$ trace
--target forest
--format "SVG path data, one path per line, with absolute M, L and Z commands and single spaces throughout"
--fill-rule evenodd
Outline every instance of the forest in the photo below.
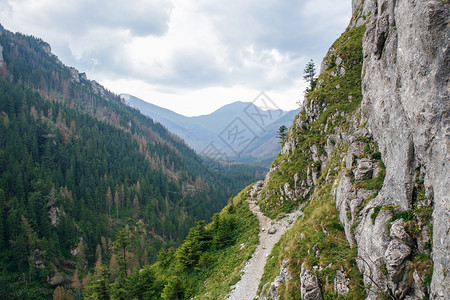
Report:
M 0 33 L 0 44 L 3 49 L 4 62 L 0 67 L 0 263 L 1 267 L 0 288 L 7 299 L 23 298 L 48 299 L 56 292 L 55 287 L 68 288 L 75 284 L 74 297 L 81 298 L 81 289 L 89 287 L 90 276 L 104 264 L 124 275 L 156 260 L 159 252 L 180 245 L 191 227 L 201 220 L 208 221 L 228 203 L 230 197 L 246 185 L 262 177 L 266 171 L 260 167 L 238 164 L 223 165 L 204 161 L 180 139 L 169 132 L 162 126 L 122 103 L 120 98 L 71 68 L 66 67 L 50 52 L 48 44 L 37 38 L 5 31 Z

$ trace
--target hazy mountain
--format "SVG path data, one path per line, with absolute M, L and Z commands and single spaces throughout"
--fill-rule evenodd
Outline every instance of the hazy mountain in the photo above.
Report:
M 246 102 L 235 102 L 222 107 L 210 114 L 192 117 L 187 117 L 147 102 L 131 95 L 121 94 L 122 100 L 130 106 L 138 109 L 144 114 L 163 125 L 183 139 L 189 145 L 200 154 L 211 158 L 238 161 L 259 162 L 269 165 L 280 149 L 280 144 L 275 136 L 280 126 L 284 125 L 289 127 L 299 110 L 286 111 L 278 110 L 262 109 L 252 103 Z M 244 132 L 243 136 L 235 135 Z

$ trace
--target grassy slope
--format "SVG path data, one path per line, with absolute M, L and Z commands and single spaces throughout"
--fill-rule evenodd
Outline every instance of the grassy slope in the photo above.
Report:
M 298 204 L 290 201 L 280 201 L 281 194 L 278 192 L 287 181 L 293 187 L 294 174 L 298 173 L 299 182 L 306 180 L 306 168 L 318 169 L 318 165 L 313 162 L 309 149 L 312 145 L 316 145 L 319 153 L 325 153 L 324 149 L 327 139 L 323 136 L 333 132 L 336 126 L 343 128 L 350 126 L 346 122 L 346 117 L 357 110 L 362 99 L 361 88 L 362 48 L 362 37 L 365 31 L 365 25 L 347 31 L 336 41 L 325 59 L 329 68 L 319 76 L 316 89 L 308 94 L 306 106 L 312 101 L 319 103 L 327 107 L 315 122 L 310 123 L 302 128 L 292 127 L 289 132 L 292 140 L 296 141 L 296 150 L 288 156 L 280 154 L 273 162 L 272 167 L 279 166 L 276 170 L 270 174 L 270 179 L 262 194 L 266 195 L 260 202 L 261 209 L 269 217 L 276 218 L 293 209 Z M 345 66 L 345 76 L 332 76 L 332 72 L 336 71 L 336 57 L 340 57 L 343 61 L 341 65 Z M 307 118 L 303 109 L 294 122 L 299 118 L 304 122 Z M 309 198 L 310 194 L 298 201 L 305 201 Z M 344 113 L 333 117 L 337 112 Z
M 176 277 L 183 284 L 184 298 L 207 299 L 223 299 L 230 291 L 230 287 L 239 281 L 241 275 L 241 271 L 254 252 L 258 243 L 259 224 L 257 219 L 249 209 L 246 199 L 249 188 L 246 188 L 231 201 L 222 211 L 219 215 L 220 218 L 232 217 L 237 221 L 234 232 L 234 239 L 231 244 L 221 249 L 211 246 L 202 253 L 198 262 L 195 266 L 187 269 L 180 268 L 175 253 L 166 255 L 163 261 L 159 260 L 151 267 L 155 274 L 159 274 L 157 281 L 161 282 L 165 285 Z M 212 223 L 206 226 L 207 230 L 211 230 Z M 240 244 L 244 244 L 243 248 Z
M 280 264 L 285 258 L 289 258 L 289 270 L 294 279 L 278 288 L 281 299 L 296 299 L 300 297 L 300 267 L 311 269 L 315 266 L 320 267 L 314 271 L 321 281 L 325 299 L 338 299 L 333 290 L 333 281 L 336 275 L 336 270 L 342 270 L 349 277 L 351 290 L 343 299 L 364 299 L 364 290 L 362 280 L 355 261 L 357 250 L 349 246 L 342 226 L 339 220 L 339 213 L 336 208 L 333 190 L 340 177 L 345 170 L 341 155 L 347 151 L 347 145 L 336 145 L 337 147 L 331 155 L 329 163 L 322 169 L 314 190 L 310 195 L 299 201 L 310 201 L 304 210 L 304 215 L 282 238 L 274 248 L 270 256 L 259 288 L 262 290 L 265 284 L 273 281 L 280 271 Z M 307 95 L 307 106 L 312 102 L 327 107 L 316 120 L 301 128 L 291 127 L 290 134 L 293 139 L 297 139 L 296 150 L 288 156 L 282 154 L 273 162 L 280 167 L 272 174 L 267 189 L 270 195 L 260 203 L 266 213 L 274 217 L 288 211 L 293 204 L 284 202 L 280 204 L 276 190 L 297 172 L 302 181 L 306 178 L 306 168 L 315 166 L 308 150 L 311 145 L 315 144 L 319 151 L 323 153 L 327 134 L 334 133 L 337 126 L 342 132 L 349 128 L 350 116 L 358 110 L 361 101 L 362 37 L 365 31 L 365 26 L 347 30 L 333 45 L 326 58 L 328 69 L 318 77 L 318 87 Z M 345 76 L 331 76 L 337 67 L 335 63 L 337 57 L 342 59 L 342 64 L 345 68 Z M 308 120 L 304 109 L 297 117 L 304 121 Z M 320 250 L 320 254 L 316 257 L 312 248 L 316 244 Z M 366 144 L 374 144 L 369 139 Z M 267 292 L 266 286 L 263 292 Z

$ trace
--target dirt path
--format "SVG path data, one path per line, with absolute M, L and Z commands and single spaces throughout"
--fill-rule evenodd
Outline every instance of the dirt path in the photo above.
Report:
M 260 227 L 259 240 L 259 244 L 250 260 L 247 263 L 243 270 L 243 274 L 240 281 L 236 285 L 232 287 L 232 291 L 229 296 L 229 300 L 250 300 L 255 298 L 261 278 L 263 274 L 268 255 L 270 254 L 274 245 L 279 241 L 281 237 L 294 223 L 294 222 L 302 213 L 299 209 L 280 220 L 274 221 L 264 215 L 260 210 L 259 206 L 254 202 L 249 202 L 249 208 L 258 218 Z M 269 234 L 268 230 L 273 227 L 277 230 L 274 234 Z

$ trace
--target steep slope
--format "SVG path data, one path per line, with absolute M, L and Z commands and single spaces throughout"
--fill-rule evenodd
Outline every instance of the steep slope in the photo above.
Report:
M 432 246 L 433 274 L 430 298 L 435 299 L 444 299 L 450 296 L 450 280 L 447 274 L 450 262 L 449 223 L 450 204 L 449 125 L 449 84 L 450 56 L 448 39 L 449 34 L 450 5 L 448 1 L 408 1 L 404 2 L 386 1 L 365 1 L 361 8 L 372 16 L 368 25 L 363 44 L 365 57 L 363 87 L 364 101 L 362 105 L 363 117 L 378 143 L 386 163 L 386 180 L 379 195 L 374 201 L 384 205 L 388 204 L 399 205 L 402 210 L 416 210 L 422 207 L 432 207 L 432 221 L 427 225 L 416 213 L 419 229 L 430 234 Z M 390 277 L 388 283 L 389 288 L 396 289 L 403 294 L 407 293 L 408 286 L 402 286 L 404 282 L 397 283 L 393 277 L 398 275 L 389 270 L 389 264 L 393 263 L 387 255 L 393 246 L 392 240 L 388 245 L 378 245 L 377 253 L 384 253 Z M 428 237 L 419 232 L 416 245 L 420 251 Z M 364 241 L 361 237 L 360 251 L 367 250 L 369 241 Z
M 234 161 L 257 162 L 267 167 L 279 151 L 280 145 L 276 137 L 277 131 L 281 125 L 289 126 L 298 112 L 298 110 L 289 111 L 287 112 L 280 110 L 262 110 L 252 103 L 240 102 L 231 103 L 222 107 L 210 114 L 193 117 L 188 117 L 180 115 L 171 111 L 146 102 L 130 95 L 123 94 L 121 96 L 124 102 L 133 107 L 138 109 L 144 114 L 159 122 L 180 137 L 198 153 L 208 156 L 210 154 L 209 147 L 213 146 L 216 150 L 222 154 L 214 153 L 214 156 L 221 157 Z M 245 149 L 235 148 L 227 142 L 225 131 L 231 126 L 238 117 L 253 134 L 255 138 Z M 262 120 L 253 120 L 252 118 L 258 118 L 262 116 L 264 124 L 259 124 Z M 260 114 L 255 117 L 255 113 Z
M 449 230 L 448 102 L 449 57 L 448 48 L 448 27 L 449 1 L 365 1 L 353 0 L 354 14 L 349 27 L 332 46 L 323 61 L 316 87 L 306 95 L 306 103 L 289 130 L 281 151 L 264 181 L 254 185 L 250 191 L 246 190 L 248 202 L 257 201 L 262 212 L 268 217 L 281 219 L 287 214 L 303 206 L 303 214 L 274 246 L 269 254 L 257 295 L 245 295 L 262 299 L 447 299 L 450 295 L 448 278 Z M 183 295 L 199 299 L 214 299 L 225 293 L 222 285 L 219 293 L 215 287 L 220 280 L 214 272 L 211 280 L 203 281 L 202 290 Z M 220 258 L 226 260 L 240 255 L 237 249 Z M 166 284 L 164 290 L 173 290 L 174 285 Z M 188 285 L 193 282 L 189 279 L 185 279 Z
M 119 254 L 114 240 L 117 232 L 124 226 L 133 232 L 127 254 L 130 261 L 127 272 L 155 259 L 159 249 L 178 245 L 198 220 L 209 219 L 226 204 L 230 196 L 246 184 L 262 176 L 256 168 L 243 170 L 236 166 L 209 166 L 177 137 L 169 132 L 162 126 L 122 103 L 119 98 L 74 69 L 66 67 L 51 53 L 49 45 L 36 38 L 1 30 L 0 36 L 0 258 L 2 269 L 0 284 L 3 298 L 48 297 L 58 285 L 67 288 L 75 284 L 75 294 L 80 295 L 81 287 L 85 287 L 95 265 L 111 264 L 113 273 L 118 267 Z
M 293 298 L 314 299 L 344 297 L 376 299 L 446 299 L 450 294 L 447 273 L 449 255 L 448 224 L 449 201 L 448 130 L 448 26 L 449 4 L 444 1 L 424 1 L 420 3 L 385 1 L 359 1 L 353 1 L 354 15 L 350 27 L 339 40 L 354 31 L 367 26 L 366 34 L 353 41 L 359 43 L 359 51 L 349 39 L 340 47 L 335 43 L 324 60 L 316 89 L 307 95 L 307 104 L 291 129 L 280 156 L 274 163 L 261 197 L 262 207 L 266 202 L 267 214 L 285 211 L 309 193 L 311 196 L 303 218 L 287 233 L 273 253 L 274 261 L 269 261 L 261 288 L 261 298 Z M 363 99 L 359 108 L 354 112 L 345 108 L 358 98 L 355 90 L 343 85 L 349 83 L 359 89 Z M 364 65 L 359 67 L 364 83 L 359 87 L 359 75 L 351 76 L 352 65 L 360 61 L 364 53 Z M 274 278 L 286 272 L 285 258 L 288 262 L 288 271 L 292 280 L 281 281 Z M 358 291 L 360 274 L 354 272 L 356 264 L 362 275 L 364 290 Z M 324 135 L 320 138 L 313 133 L 318 129 Z M 344 54 L 349 50 L 351 60 Z

